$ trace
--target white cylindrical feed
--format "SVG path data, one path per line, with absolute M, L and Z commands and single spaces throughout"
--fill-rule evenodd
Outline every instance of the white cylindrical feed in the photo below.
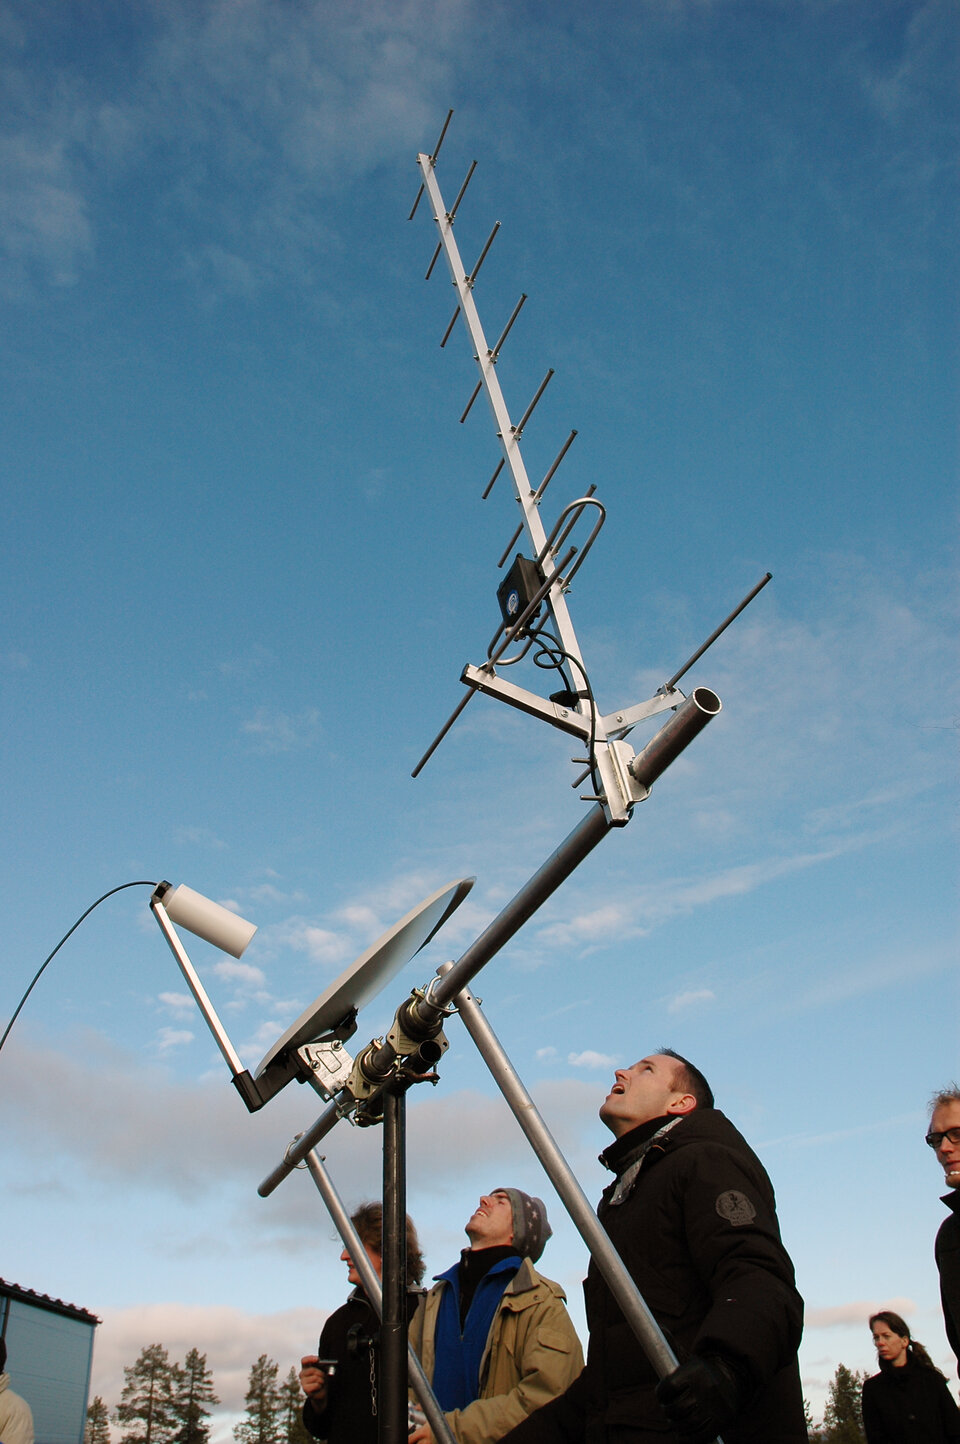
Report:
M 239 959 L 257 930 L 256 926 L 183 884 L 165 893 L 161 900 L 164 909 L 172 921 L 224 951 Z

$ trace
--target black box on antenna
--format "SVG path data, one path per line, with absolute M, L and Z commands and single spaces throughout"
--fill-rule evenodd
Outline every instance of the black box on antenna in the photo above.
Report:
M 540 567 L 534 562 L 518 553 L 511 568 L 498 588 L 497 595 L 505 626 L 509 629 L 526 609 L 532 599 L 543 583 L 544 578 Z M 533 616 L 539 614 L 539 605 Z

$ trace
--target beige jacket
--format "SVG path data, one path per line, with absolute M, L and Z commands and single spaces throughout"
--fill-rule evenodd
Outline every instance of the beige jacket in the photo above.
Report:
M 565 1306 L 565 1294 L 559 1285 L 540 1275 L 527 1258 L 506 1288 L 490 1328 L 480 1367 L 480 1397 L 462 1410 L 453 1410 L 445 1416 L 459 1444 L 492 1444 L 539 1407 L 567 1389 L 584 1367 L 581 1346 Z M 444 1284 L 439 1282 L 428 1293 L 411 1320 L 409 1338 L 431 1383 L 435 1365 L 435 1331 Z
M 0 1438 L 4 1444 L 34 1444 L 34 1429 L 32 1415 L 29 1404 L 9 1387 L 10 1379 L 8 1373 L 1 1373 L 0 1378 Z

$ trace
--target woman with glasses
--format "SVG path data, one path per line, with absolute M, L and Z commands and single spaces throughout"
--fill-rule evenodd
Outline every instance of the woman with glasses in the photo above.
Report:
M 899 1315 L 891 1311 L 882 1311 L 872 1316 L 869 1322 L 881 1372 L 865 1380 L 862 1393 L 863 1426 L 868 1444 L 952 1444 L 960 1439 L 960 1412 L 949 1391 L 946 1379 L 933 1363 L 924 1347 L 911 1338 L 909 1327 Z

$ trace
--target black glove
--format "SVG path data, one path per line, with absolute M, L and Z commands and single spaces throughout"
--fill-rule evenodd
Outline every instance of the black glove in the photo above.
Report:
M 660 1381 L 656 1389 L 657 1400 L 683 1444 L 710 1444 L 740 1410 L 741 1388 L 734 1370 L 719 1356 L 704 1357 L 695 1355 Z

